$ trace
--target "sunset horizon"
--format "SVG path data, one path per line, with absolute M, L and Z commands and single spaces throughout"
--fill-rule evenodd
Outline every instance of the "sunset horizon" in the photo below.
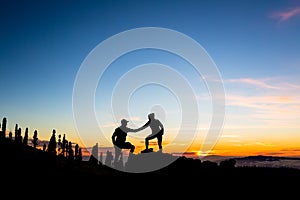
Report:
M 2 94 L 0 102 L 0 117 L 1 129 L 3 124 L 2 119 L 7 118 L 5 136 L 9 138 L 9 131 L 14 135 L 16 123 L 23 133 L 28 128 L 30 142 L 36 129 L 38 133 L 39 143 L 38 148 L 49 141 L 54 129 L 57 137 L 66 135 L 67 139 L 82 148 L 84 155 L 90 155 L 93 145 L 98 144 L 99 152 L 114 151 L 112 135 L 123 119 L 128 120 L 127 128 L 138 129 L 147 123 L 149 113 L 155 113 L 155 117 L 163 124 L 162 152 L 196 158 L 202 158 L 212 156 L 237 157 L 262 155 L 267 156 L 300 157 L 300 39 L 300 1 L 287 0 L 267 1 L 169 1 L 67 1 L 13 1 L 0 2 L 1 19 L 0 56 L 0 90 Z M 134 154 L 140 154 L 145 147 L 145 139 L 152 134 L 150 127 L 136 132 L 128 132 L 126 140 L 135 146 Z M 149 146 L 156 152 L 158 148 L 157 137 L 150 140 Z M 122 150 L 128 156 L 129 148 Z

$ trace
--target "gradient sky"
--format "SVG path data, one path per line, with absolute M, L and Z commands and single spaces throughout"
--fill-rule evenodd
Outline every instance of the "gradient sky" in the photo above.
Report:
M 208 128 L 210 115 L 209 102 L 209 92 L 205 90 L 204 84 L 187 63 L 175 56 L 167 53 L 153 50 L 146 50 L 126 55 L 114 62 L 100 82 L 95 95 L 96 102 L 95 111 L 106 140 L 97 133 L 90 133 L 89 137 L 77 132 L 72 110 L 72 92 L 77 73 L 86 56 L 102 41 L 116 34 L 131 29 L 143 27 L 159 27 L 172 29 L 187 35 L 201 44 L 216 64 L 224 83 L 226 98 L 226 118 L 221 136 L 213 150 L 205 153 L 221 155 L 285 155 L 300 156 L 300 27 L 300 1 L 249 0 L 235 1 L 160 1 L 78 1 L 25 1 L 5 0 L 0 2 L 0 88 L 1 93 L 0 114 L 8 119 L 7 128 L 13 132 L 16 122 L 24 131 L 27 126 L 31 134 L 37 129 L 41 140 L 49 139 L 54 128 L 60 134 L 67 134 L 68 139 L 86 146 L 93 146 L 97 141 L 102 148 L 111 146 L 110 139 L 113 129 L 119 125 L 118 121 L 122 116 L 111 117 L 110 99 L 113 88 L 122 75 L 134 67 L 148 63 L 160 63 L 173 67 L 189 80 L 199 98 L 200 124 L 197 136 L 191 139 L 188 134 L 182 141 L 194 139 L 189 151 L 198 153 L 205 132 Z M 146 122 L 149 111 L 157 112 L 166 126 L 165 145 L 170 147 L 170 152 L 181 152 L 180 144 L 171 143 L 180 121 L 180 107 L 173 94 L 168 89 L 155 85 L 147 85 L 133 93 L 130 103 L 131 115 L 129 126 L 136 127 Z M 143 138 L 148 134 L 144 132 L 135 137 L 130 135 L 127 139 L 133 141 L 137 147 L 143 148 Z M 154 98 L 153 93 L 157 94 L 158 98 Z

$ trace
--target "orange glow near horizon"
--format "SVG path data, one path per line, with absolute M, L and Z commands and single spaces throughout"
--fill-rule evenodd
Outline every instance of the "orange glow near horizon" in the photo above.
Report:
M 216 143 L 209 152 L 203 152 L 201 148 L 205 140 L 205 135 L 200 134 L 194 138 L 194 140 L 188 149 L 182 149 L 180 145 L 184 144 L 184 140 L 181 144 L 175 144 L 172 139 L 175 137 L 166 131 L 166 133 L 163 138 L 163 152 L 193 157 L 200 157 L 213 155 L 224 156 L 243 156 L 260 155 L 283 156 L 291 156 L 300 157 L 300 128 L 297 127 L 293 128 L 274 128 L 266 127 L 248 128 L 235 126 L 229 128 L 225 127 Z M 113 148 L 108 134 L 105 144 L 101 138 L 97 141 L 93 138 L 84 138 L 88 143 L 84 144 L 81 138 L 76 134 L 70 134 L 66 133 L 66 139 L 73 142 L 73 144 L 78 143 L 82 150 L 90 148 L 97 143 L 99 143 L 99 148 Z M 130 136 L 126 139 L 136 146 L 135 151 L 136 154 L 140 153 L 145 147 L 143 138 L 132 138 Z M 42 138 L 45 131 L 38 132 L 39 141 L 41 146 L 50 139 L 51 131 L 48 131 L 48 137 Z M 155 151 L 158 150 L 156 138 L 150 141 L 149 147 L 153 147 Z M 58 130 L 56 136 L 57 142 L 59 134 L 63 135 L 65 131 Z M 86 157 L 91 153 L 87 150 L 82 152 Z M 31 140 L 33 128 L 30 132 L 29 137 Z M 69 132 L 74 133 L 75 131 L 71 129 Z M 5 137 L 8 137 L 8 130 Z M 28 145 L 31 145 L 30 140 Z M 277 127 L 274 124 L 273 127 Z
M 294 129 L 290 130 L 286 129 L 282 130 L 278 129 L 260 129 L 261 135 L 256 132 L 257 130 L 241 130 L 224 130 L 224 132 L 214 146 L 209 152 L 202 152 L 201 147 L 203 140 L 200 139 L 194 142 L 191 146 L 186 152 L 194 152 L 195 156 L 207 156 L 211 155 L 226 156 L 250 156 L 259 155 L 282 156 L 291 156 L 300 157 L 300 138 L 299 129 Z M 284 131 L 286 137 L 282 137 L 282 132 Z M 238 134 L 233 132 L 240 132 Z

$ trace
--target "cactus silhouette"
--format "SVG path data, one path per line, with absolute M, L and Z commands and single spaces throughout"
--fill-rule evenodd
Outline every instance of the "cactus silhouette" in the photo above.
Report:
M 18 124 L 16 124 L 15 127 L 15 137 L 14 135 L 15 141 L 17 141 L 18 135 Z
M 19 143 L 22 143 L 22 137 L 21 132 L 21 128 L 18 128 L 17 135 L 17 140 L 15 140 Z
M 26 128 L 25 131 L 24 135 L 23 142 L 24 145 L 28 145 L 28 128 Z
M 0 138 L 5 138 L 6 130 L 6 126 L 7 120 L 4 116 L 2 123 L 2 129 L 1 133 Z
M 82 149 L 80 147 L 78 150 L 78 155 L 77 159 L 78 161 L 82 161 Z
M 56 155 L 56 148 L 57 146 L 56 137 L 55 133 L 56 135 L 56 130 L 53 129 L 51 138 L 50 139 L 47 150 L 50 154 Z
M 67 145 L 68 141 L 66 139 L 65 133 L 63 136 L 62 142 L 61 146 L 62 144 L 61 149 L 62 147 L 62 155 L 65 156 L 67 156 Z M 66 152 L 66 155 L 65 154 Z
M 37 141 L 38 141 L 37 133 L 38 135 L 37 130 L 34 131 L 33 139 L 32 144 L 33 142 L 33 146 L 35 149 L 38 143 Z
M 73 150 L 72 143 L 73 142 L 69 141 L 68 150 L 68 157 L 70 160 L 74 160 L 74 154 Z
M 75 146 L 75 160 L 78 160 L 79 150 L 79 146 L 77 143 Z

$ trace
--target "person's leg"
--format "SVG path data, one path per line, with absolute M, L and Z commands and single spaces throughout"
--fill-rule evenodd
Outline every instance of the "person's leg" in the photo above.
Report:
M 117 163 L 121 154 L 121 149 L 119 147 L 115 146 L 114 149 L 115 147 L 115 156 L 114 163 Z
M 158 135 L 157 138 L 158 145 L 159 149 L 162 149 L 162 135 Z
M 135 148 L 135 146 L 131 144 L 130 151 L 132 154 L 134 152 Z
M 124 146 L 124 149 L 130 149 L 130 152 L 133 153 L 135 149 L 135 146 L 130 143 L 131 142 L 126 142 Z
M 148 150 L 149 142 L 149 140 L 151 140 L 155 138 L 157 136 L 155 135 L 149 135 L 149 136 L 145 138 L 145 145 L 147 150 Z
M 147 138 L 145 138 L 145 149 L 148 149 L 149 141 L 149 139 Z

